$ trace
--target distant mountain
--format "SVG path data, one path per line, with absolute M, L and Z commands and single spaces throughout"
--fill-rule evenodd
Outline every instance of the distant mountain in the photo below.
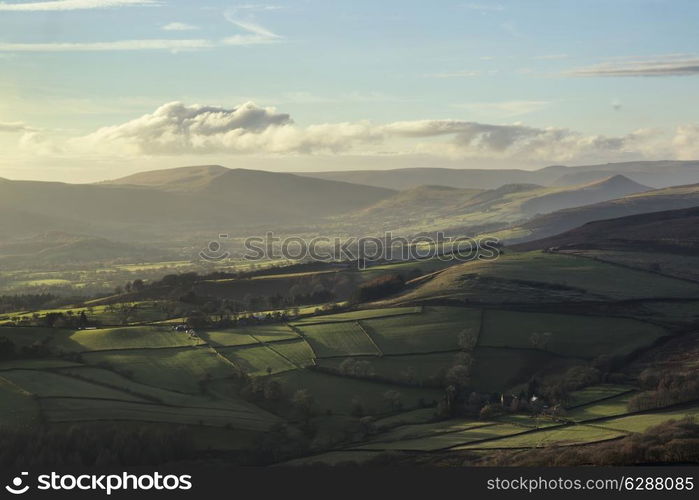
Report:
M 441 186 L 423 186 L 402 191 L 371 206 L 343 216 L 344 220 L 366 228 L 386 228 L 403 232 L 417 232 L 461 228 L 471 231 L 488 230 L 527 220 L 536 215 L 613 199 L 633 193 L 646 191 L 650 189 L 622 176 L 614 176 L 597 182 L 575 186 L 547 187 L 534 184 L 509 184 L 490 190 L 459 189 Z
M 513 246 L 514 249 L 525 250 L 545 249 L 555 247 L 561 250 L 572 249 L 595 249 L 618 250 L 676 252 L 689 252 L 696 253 L 699 249 L 699 206 L 694 208 L 646 213 L 611 219 L 589 222 L 578 228 L 550 237 Z
M 299 175 L 331 180 L 342 181 L 402 190 L 424 185 L 440 185 L 458 188 L 483 189 L 494 189 L 506 184 L 536 184 L 546 186 L 565 186 L 589 183 L 622 174 L 637 183 L 655 188 L 659 188 L 685 184 L 699 183 L 699 161 L 640 161 L 569 167 L 565 166 L 551 166 L 536 170 L 506 169 L 462 169 L 440 168 L 406 168 L 387 170 L 341 171 L 321 172 L 300 172 Z
M 137 173 L 129 176 L 114 180 L 106 181 L 99 184 L 114 185 L 124 185 L 139 186 L 155 188 L 171 191 L 191 191 L 200 189 L 211 185 L 218 178 L 231 170 L 225 167 L 218 165 L 205 165 L 203 166 L 181 167 L 177 168 L 158 170 Z
M 671 187 L 643 192 L 622 197 L 618 199 L 572 208 L 557 211 L 534 218 L 516 228 L 512 240 L 529 241 L 555 235 L 593 221 L 646 213 L 688 208 L 699 206 L 699 184 Z
M 582 185 L 578 185 L 538 196 L 527 201 L 523 205 L 524 211 L 529 214 L 543 214 L 567 208 L 586 205 L 610 200 L 632 194 L 650 191 L 649 187 L 637 183 L 622 175 L 616 175 L 607 178 Z
M 279 227 L 290 224 L 300 227 L 323 220 L 327 216 L 337 215 L 369 206 L 394 194 L 392 190 L 285 174 L 219 167 L 192 167 L 168 171 L 149 172 L 106 183 L 87 185 L 25 181 L 0 181 L 0 228 L 15 237 L 56 230 L 107 237 L 118 235 L 119 239 L 137 239 L 155 241 L 189 238 L 194 233 L 235 230 L 263 225 Z
M 236 208 L 247 212 L 254 209 L 260 213 L 268 212 L 271 217 L 275 214 L 285 221 L 291 216 L 319 218 L 342 213 L 372 204 L 391 196 L 396 192 L 392 190 L 337 181 L 331 181 L 304 177 L 292 174 L 242 169 L 228 169 L 220 165 L 187 167 L 148 172 L 138 174 L 104 183 L 115 186 L 140 186 L 174 193 L 196 195 L 201 199 L 216 199 L 223 207 Z

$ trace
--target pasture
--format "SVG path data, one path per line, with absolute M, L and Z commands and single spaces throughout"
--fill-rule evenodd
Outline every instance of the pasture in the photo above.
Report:
M 479 342 L 479 346 L 521 348 L 534 348 L 566 356 L 593 358 L 602 355 L 627 354 L 637 349 L 651 344 L 659 338 L 667 334 L 666 330 L 655 325 L 631 319 L 624 318 L 546 313 L 523 312 L 508 310 L 485 310 L 483 328 Z

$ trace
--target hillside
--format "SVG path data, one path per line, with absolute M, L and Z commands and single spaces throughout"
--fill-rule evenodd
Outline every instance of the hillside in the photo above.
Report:
M 638 214 L 688 208 L 699 205 L 699 184 L 672 187 L 628 195 L 617 199 L 574 208 L 565 209 L 537 217 L 523 224 L 512 232 L 509 240 L 514 241 L 527 241 L 543 238 L 567 231 L 592 221 L 615 218 Z
M 302 177 L 293 175 L 239 169 L 229 170 L 222 167 L 195 168 L 139 174 L 126 180 L 105 184 L 79 185 L 49 182 L 7 181 L 0 183 L 0 208 L 2 212 L 15 214 L 13 218 L 0 217 L 0 227 L 20 230 L 20 235 L 28 235 L 53 230 L 62 230 L 111 237 L 117 230 L 121 238 L 165 238 L 169 241 L 186 232 L 208 232 L 237 229 L 257 225 L 281 225 L 291 223 L 300 226 L 334 215 L 368 206 L 392 195 L 392 190 Z
M 555 247 L 561 250 L 574 249 L 604 249 L 696 253 L 699 248 L 699 206 L 693 208 L 641 214 L 612 219 L 590 222 L 578 228 L 551 237 L 512 246 L 518 250 L 531 250 Z
M 426 231 L 456 227 L 471 231 L 486 227 L 495 227 L 520 222 L 538 214 L 618 198 L 631 193 L 643 192 L 649 189 L 623 176 L 614 176 L 597 182 L 573 186 L 545 187 L 534 184 L 508 184 L 489 190 L 462 189 L 440 186 L 423 186 L 402 191 L 376 204 L 342 218 L 360 225 L 369 225 L 407 231 Z
M 26 238 L 0 242 L 0 264 L 5 268 L 15 268 L 45 266 L 56 266 L 60 267 L 77 263 L 84 264 L 111 261 L 123 261 L 144 260 L 158 258 L 165 260 L 170 257 L 166 251 L 155 248 L 118 242 L 103 238 L 52 231 Z
M 406 168 L 385 170 L 342 171 L 320 172 L 300 172 L 299 175 L 350 182 L 402 190 L 424 185 L 440 185 L 460 188 L 483 189 L 494 189 L 506 183 L 527 183 L 548 186 L 563 186 L 589 183 L 621 174 L 640 184 L 656 188 L 699 182 L 699 161 L 639 161 L 568 167 L 564 166 L 552 166 L 534 170 L 508 169 L 463 169 L 441 168 Z

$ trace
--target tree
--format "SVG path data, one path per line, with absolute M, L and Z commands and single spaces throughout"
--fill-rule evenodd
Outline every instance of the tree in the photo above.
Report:
M 391 411 L 396 411 L 401 409 L 402 407 L 401 394 L 394 390 L 388 390 L 383 394 L 383 398 L 386 402 L 389 407 Z
M 529 342 L 537 349 L 546 350 L 551 339 L 552 335 L 550 332 L 535 332 L 530 335 Z
M 294 394 L 292 398 L 292 404 L 294 408 L 298 411 L 301 416 L 307 419 L 313 415 L 314 399 L 310 392 L 306 389 L 298 389 Z
M 462 365 L 456 365 L 451 368 L 447 373 L 446 379 L 449 384 L 453 385 L 457 388 L 462 389 L 468 386 L 470 382 L 470 374 L 468 368 Z

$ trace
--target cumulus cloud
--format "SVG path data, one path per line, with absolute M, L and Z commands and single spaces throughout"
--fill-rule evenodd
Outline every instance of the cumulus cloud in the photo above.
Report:
M 665 57 L 647 60 L 612 61 L 589 67 L 575 69 L 567 73 L 569 76 L 584 77 L 651 77 L 674 76 L 689 76 L 699 74 L 699 58 L 695 57 L 679 56 L 667 56 Z
M 237 154 L 317 154 L 326 153 L 377 154 L 383 150 L 404 153 L 423 153 L 448 157 L 518 158 L 530 160 L 559 161 L 600 156 L 624 157 L 633 153 L 639 140 L 637 136 L 612 137 L 584 134 L 561 128 L 539 128 L 518 124 L 500 125 L 458 120 L 417 120 L 378 124 L 368 121 L 319 124 L 300 126 L 287 114 L 249 102 L 233 108 L 193 105 L 174 102 L 160 107 L 153 112 L 119 125 L 102 128 L 88 135 L 68 141 L 75 148 L 136 154 L 157 155 L 224 153 Z
M 205 152 L 234 146 L 236 139 L 245 141 L 247 135 L 257 135 L 273 127 L 283 126 L 291 123 L 290 115 L 277 113 L 274 108 L 260 108 L 250 102 L 230 109 L 220 107 L 193 105 L 188 106 L 180 102 L 173 102 L 161 106 L 153 112 L 120 125 L 102 128 L 84 138 L 75 139 L 77 143 L 100 145 L 115 145 L 119 147 L 126 147 L 134 151 L 149 154 L 171 154 L 181 152 Z
M 37 11 L 60 11 L 79 10 L 98 9 L 113 8 L 135 6 L 151 6 L 163 3 L 158 0 L 54 0 L 52 1 L 26 2 L 16 3 L 0 2 L 0 11 L 22 11 L 26 12 Z
M 34 154 L 57 154 L 76 157 L 115 156 L 125 157 L 224 154 L 239 155 L 375 155 L 398 154 L 426 155 L 442 158 L 544 163 L 565 162 L 594 162 L 645 159 L 688 159 L 699 157 L 699 125 L 684 125 L 672 130 L 643 129 L 619 136 L 588 134 L 564 128 L 549 127 L 541 128 L 519 123 L 495 124 L 461 120 L 422 120 L 376 123 L 369 121 L 299 125 L 287 114 L 270 107 L 261 107 L 251 102 L 228 108 L 215 106 L 189 105 L 179 102 L 173 102 L 161 106 L 152 112 L 121 124 L 101 128 L 87 135 L 58 140 L 45 131 L 35 131 L 21 123 L 3 124 L 7 130 L 22 132 L 20 145 Z

